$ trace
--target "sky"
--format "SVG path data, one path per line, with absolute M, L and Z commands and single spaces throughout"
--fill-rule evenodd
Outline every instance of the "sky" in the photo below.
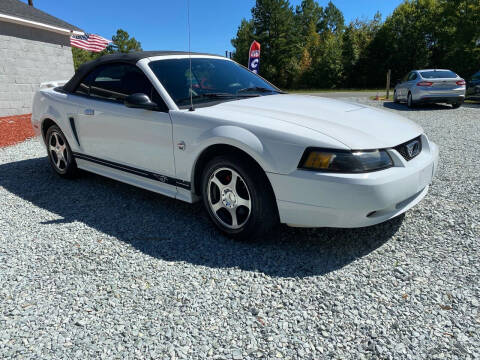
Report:
M 140 41 L 144 50 L 175 50 L 184 51 L 188 50 L 187 13 L 187 0 L 84 0 L 80 1 L 66 0 L 33 0 L 35 7 L 72 24 L 90 33 L 94 33 L 110 39 L 115 34 L 117 29 L 121 28 Z M 230 41 L 235 35 L 242 18 L 251 19 L 251 8 L 255 5 L 255 0 L 190 0 L 191 51 L 204 52 L 224 55 L 226 50 L 234 51 Z M 403 0 L 333 0 L 333 2 L 343 13 L 347 23 L 356 18 L 371 18 L 379 10 L 384 18 L 392 13 L 395 7 L 400 4 Z M 299 5 L 302 0 L 289 0 L 293 6 Z M 317 0 L 321 6 L 325 6 L 329 0 Z

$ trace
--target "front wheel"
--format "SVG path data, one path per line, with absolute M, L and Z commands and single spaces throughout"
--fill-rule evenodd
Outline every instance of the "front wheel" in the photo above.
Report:
M 204 205 L 211 219 L 220 230 L 230 237 L 242 240 L 250 240 L 263 235 L 278 222 L 277 210 L 274 197 L 265 173 L 249 160 L 239 157 L 231 158 L 227 156 L 220 156 L 213 159 L 207 164 L 203 173 L 202 184 L 202 193 Z
M 396 90 L 395 89 L 393 96 L 393 102 L 395 103 L 399 103 L 399 100 L 398 99 Z

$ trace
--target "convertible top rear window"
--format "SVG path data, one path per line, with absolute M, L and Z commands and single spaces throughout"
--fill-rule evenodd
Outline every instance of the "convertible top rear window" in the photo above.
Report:
M 420 72 L 421 76 L 425 79 L 430 79 L 441 78 L 450 79 L 457 78 L 457 74 L 451 71 L 440 71 L 436 70 L 438 71 L 422 71 Z

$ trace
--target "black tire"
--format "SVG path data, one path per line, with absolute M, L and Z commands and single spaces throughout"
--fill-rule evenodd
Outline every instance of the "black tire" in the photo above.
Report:
M 412 94 L 409 91 L 407 98 L 407 106 L 410 108 L 414 108 L 415 106 L 415 104 L 413 100 Z
M 453 103 L 452 106 L 453 109 L 457 109 L 461 107 L 463 103 L 464 102 L 456 102 L 458 103 Z
M 223 233 L 232 238 L 245 241 L 255 239 L 265 234 L 279 223 L 278 212 L 274 195 L 264 171 L 249 159 L 241 156 L 218 156 L 209 161 L 204 168 L 201 185 L 203 201 L 206 210 L 213 222 Z M 225 192 L 229 187 L 234 188 L 237 199 L 229 210 L 225 205 Z M 250 209 L 246 206 L 237 205 L 237 200 L 241 198 L 246 200 L 248 196 Z M 233 216 L 229 212 L 234 211 L 239 228 L 229 228 L 233 223 Z M 214 180 L 222 180 L 223 192 Z M 239 177 L 236 183 L 232 186 L 235 171 Z M 220 176 L 227 176 L 226 186 Z M 213 206 L 223 206 L 214 213 Z M 249 216 L 245 215 L 249 209 Z M 239 196 L 242 190 L 244 195 Z M 230 218 L 232 224 L 228 224 Z M 227 179 L 229 173 L 231 178 Z M 216 201 L 212 200 L 216 196 Z M 242 212 L 244 219 L 241 218 Z
M 397 93 L 395 89 L 393 96 L 393 101 L 396 105 L 397 104 L 400 102 L 397 97 Z
M 56 173 L 61 177 L 70 179 L 75 178 L 78 174 L 78 169 L 73 154 L 64 134 L 57 125 L 52 125 L 47 130 L 45 138 L 46 140 L 47 150 L 50 164 Z M 57 154 L 61 153 L 61 155 Z

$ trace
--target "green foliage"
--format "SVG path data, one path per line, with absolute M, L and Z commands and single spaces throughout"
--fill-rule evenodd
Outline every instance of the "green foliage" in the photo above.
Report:
M 261 43 L 263 52 L 260 71 L 268 78 L 280 86 L 286 86 L 292 81 L 292 77 L 295 73 L 297 65 L 295 58 L 295 52 L 298 51 L 296 38 L 295 34 L 292 30 L 295 26 L 293 10 L 290 6 L 288 0 L 256 0 L 256 6 L 252 9 L 253 27 L 254 35 L 257 41 Z
M 288 0 L 257 0 L 250 20 L 243 20 L 232 43 L 235 48 L 234 59 L 246 65 L 248 61 L 248 49 L 254 39 L 262 44 L 262 54 L 260 70 L 261 75 L 280 86 L 288 88 L 325 88 L 346 87 L 373 88 L 384 86 L 386 73 L 391 68 L 393 82 L 415 68 L 448 68 L 467 78 L 480 68 L 480 0 L 405 0 L 383 23 L 378 12 L 372 20 L 358 19 L 345 26 L 343 13 L 330 1 L 324 9 L 314 0 L 305 0 L 293 10 Z
M 327 6 L 323 11 L 320 22 L 319 22 L 317 30 L 321 33 L 329 32 L 337 34 L 341 34 L 345 27 L 343 14 L 330 0 Z
M 238 29 L 236 38 L 231 40 L 232 45 L 237 49 L 233 55 L 233 59 L 237 62 L 245 66 L 248 66 L 249 49 L 252 43 L 255 38 L 253 30 L 253 20 L 248 21 L 243 19 Z
M 108 45 L 106 49 L 101 52 L 96 53 L 73 47 L 72 48 L 72 52 L 75 70 L 81 65 L 86 62 L 93 60 L 101 56 L 112 53 L 120 52 L 124 53 L 132 51 L 142 51 L 141 43 L 137 41 L 134 37 L 130 37 L 128 33 L 122 29 L 118 29 L 116 35 L 112 36 L 112 43 Z
M 128 33 L 122 29 L 118 29 L 116 35 L 112 36 L 112 43 L 107 47 L 107 52 L 111 53 L 116 52 L 127 53 L 133 51 L 142 51 L 141 43 L 133 37 L 131 39 Z

